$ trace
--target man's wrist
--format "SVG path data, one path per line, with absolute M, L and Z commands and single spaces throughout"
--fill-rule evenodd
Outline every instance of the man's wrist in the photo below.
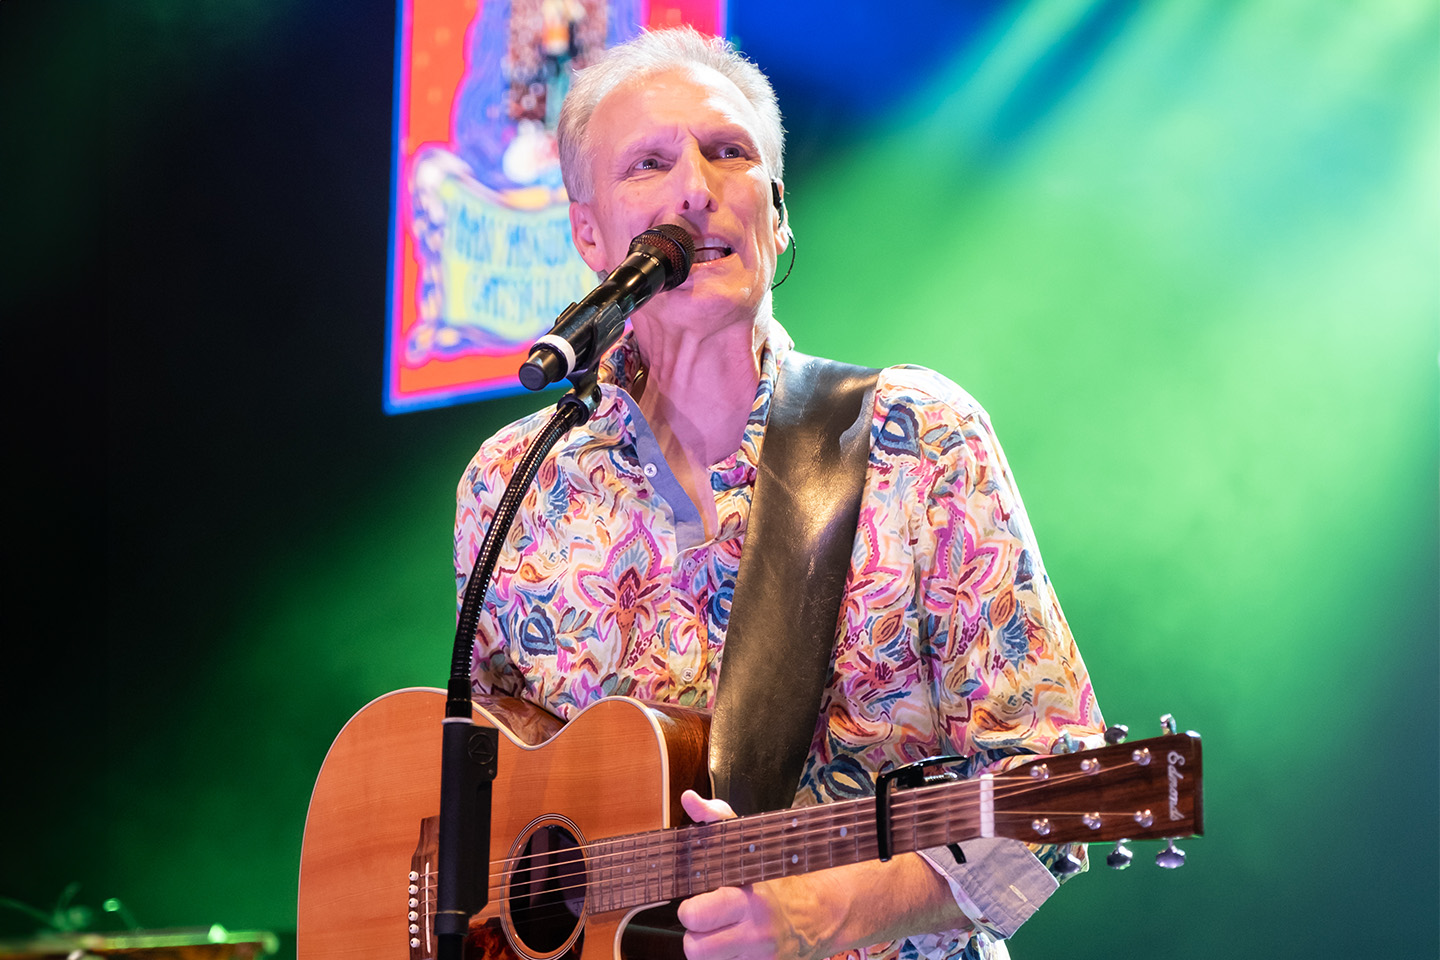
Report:
M 797 941 L 813 949 L 815 957 L 826 957 L 856 949 L 928 933 L 964 932 L 971 924 L 956 905 L 945 879 L 915 854 L 902 854 L 887 862 L 872 861 L 766 882 L 796 935 Z

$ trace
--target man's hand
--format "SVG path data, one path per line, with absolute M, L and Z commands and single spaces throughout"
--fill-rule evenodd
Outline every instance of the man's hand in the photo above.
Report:
M 799 930 L 797 921 L 803 919 L 807 928 L 816 927 L 834 932 L 835 923 L 825 923 L 824 910 L 801 889 L 785 889 L 810 878 L 796 876 L 739 887 L 725 887 L 689 898 L 679 906 L 678 917 L 687 930 L 683 944 L 688 960 L 720 960 L 786 958 L 805 960 L 820 956 L 819 929 Z M 706 800 L 688 789 L 680 798 L 686 814 L 696 822 L 712 822 L 736 817 L 732 809 L 722 800 Z M 808 902 L 809 909 L 791 916 L 790 901 L 797 907 Z
M 872 862 L 772 880 L 741 887 L 725 887 L 687 899 L 679 906 L 678 917 L 687 930 L 683 945 L 688 960 L 817 960 L 852 948 L 884 942 L 912 933 L 941 931 L 969 926 L 943 879 L 917 856 L 907 853 L 887 863 Z M 683 810 L 696 822 L 711 822 L 736 816 L 728 804 L 687 791 L 681 797 Z

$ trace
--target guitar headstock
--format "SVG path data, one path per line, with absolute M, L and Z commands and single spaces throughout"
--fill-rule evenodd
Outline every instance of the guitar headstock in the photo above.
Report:
M 1079 753 L 1041 756 L 994 777 L 995 834 L 1033 843 L 1065 843 L 1177 838 L 1203 834 L 1201 739 L 1195 732 L 1175 733 L 1172 726 L 1166 735 L 1131 743 L 1119 743 Z M 1167 863 L 1162 852 L 1161 866 L 1179 866 L 1179 862 Z M 1184 857 L 1171 845 L 1165 851 Z

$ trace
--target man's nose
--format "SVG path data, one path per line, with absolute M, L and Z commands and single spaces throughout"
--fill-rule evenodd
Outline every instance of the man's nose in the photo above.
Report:
M 713 179 L 715 172 L 714 167 L 700 151 L 692 147 L 682 154 L 672 170 L 677 196 L 677 213 L 711 211 L 715 209 L 716 201 Z

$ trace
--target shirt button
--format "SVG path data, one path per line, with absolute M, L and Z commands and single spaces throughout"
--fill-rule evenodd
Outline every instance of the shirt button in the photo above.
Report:
M 643 474 L 648 478 L 652 478 L 656 476 L 658 469 L 654 463 L 644 463 L 642 470 Z
M 687 668 L 682 671 L 681 677 L 683 682 L 688 683 L 692 682 L 695 676 L 695 671 L 691 668 Z

